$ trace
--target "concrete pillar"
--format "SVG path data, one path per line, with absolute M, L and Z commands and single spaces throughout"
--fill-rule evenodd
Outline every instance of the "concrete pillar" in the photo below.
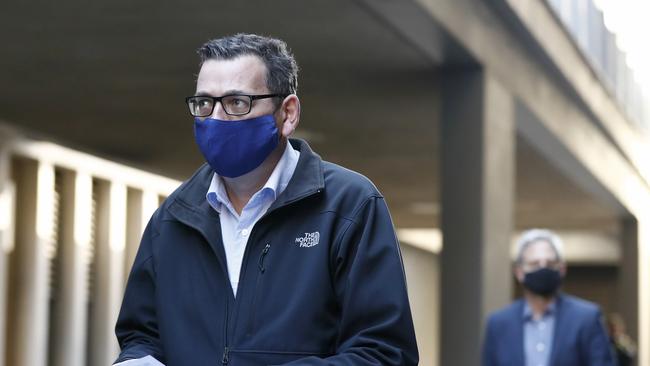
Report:
M 10 178 L 10 164 L 9 151 L 6 149 L 0 149 L 0 366 L 5 366 L 6 344 L 8 335 L 6 331 L 7 329 L 8 296 L 9 274 L 9 263 L 8 258 L 14 247 L 14 229 L 15 207 L 15 187 Z
M 621 315 L 626 323 L 627 333 L 636 341 L 638 341 L 639 301 L 638 291 L 639 277 L 639 265 L 638 246 L 639 244 L 637 219 L 632 218 L 623 219 L 622 232 L 622 251 L 621 260 L 619 266 L 619 274 L 618 285 L 619 289 L 618 300 L 618 311 Z
M 67 171 L 62 173 L 61 196 L 60 239 L 59 254 L 60 260 L 56 301 L 52 323 L 51 356 L 53 365 L 78 366 L 86 365 L 86 351 L 89 267 L 89 253 L 91 242 L 92 214 L 92 179 L 90 175 L 83 173 Z
M 11 257 L 11 273 L 9 303 L 9 329 L 11 333 L 8 344 L 7 365 L 19 365 L 42 366 L 47 365 L 50 291 L 49 287 L 50 275 L 50 262 L 54 244 L 54 227 L 55 173 L 54 168 L 50 163 L 28 160 L 19 160 L 14 169 L 17 192 L 16 202 L 21 202 L 16 207 L 16 245 Z
M 513 223 L 513 212 L 515 185 L 515 143 L 514 102 L 505 89 L 485 71 L 476 69 L 448 70 L 444 74 L 441 136 L 442 152 L 442 213 L 443 249 L 441 255 L 441 365 L 479 365 L 483 327 L 487 314 L 511 301 L 512 281 L 509 247 Z
M 139 247 L 141 236 L 151 216 L 159 205 L 159 197 L 155 192 L 138 190 L 134 189 L 128 189 L 128 210 L 126 253 L 124 277 L 125 284 Z
M 119 348 L 114 332 L 115 325 L 121 304 L 124 286 L 123 277 L 125 254 L 126 227 L 127 189 L 124 184 L 113 182 L 98 182 L 97 187 L 96 219 L 97 227 L 94 266 L 94 284 L 91 296 L 89 360 L 87 364 L 92 365 L 109 365 L 114 362 L 119 352 Z
M 650 207 L 645 207 L 645 211 L 639 215 L 638 224 L 638 244 L 637 248 L 638 252 L 637 264 L 638 272 L 637 294 L 638 298 L 637 302 L 638 316 L 638 320 L 636 332 L 638 336 L 639 350 L 638 361 L 637 365 L 650 365 L 650 266 L 647 265 L 650 263 Z

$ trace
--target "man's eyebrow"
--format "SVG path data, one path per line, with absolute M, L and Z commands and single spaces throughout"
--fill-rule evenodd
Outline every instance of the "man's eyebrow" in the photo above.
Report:
M 243 94 L 245 95 L 252 94 L 252 93 L 247 92 L 240 90 L 232 89 L 234 90 L 229 90 L 225 92 L 224 93 L 223 95 Z

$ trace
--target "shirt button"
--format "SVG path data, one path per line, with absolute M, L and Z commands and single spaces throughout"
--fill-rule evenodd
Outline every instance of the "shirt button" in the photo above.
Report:
M 540 342 L 541 343 L 537 343 L 536 348 L 537 351 L 539 352 L 543 352 L 545 348 L 545 345 L 544 344 Z
M 249 235 L 249 230 L 247 229 L 242 229 L 241 231 L 241 235 L 245 237 Z

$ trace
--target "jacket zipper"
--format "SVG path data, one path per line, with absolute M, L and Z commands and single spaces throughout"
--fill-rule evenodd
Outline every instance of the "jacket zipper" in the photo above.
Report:
M 264 263 L 265 256 L 267 255 L 270 249 L 270 243 L 267 243 L 264 249 L 263 250 L 259 260 L 258 267 L 261 273 L 263 273 L 265 272 Z
M 278 209 L 289 205 L 297 201 L 299 201 L 305 198 L 322 192 L 322 189 L 318 189 L 315 191 L 309 192 L 294 199 L 285 203 L 284 205 L 276 207 L 262 215 L 258 220 L 253 227 L 250 232 L 249 243 L 253 237 L 253 232 L 256 226 L 272 212 L 276 211 Z M 229 315 L 228 311 L 228 307 L 226 305 L 226 326 L 225 343 L 223 355 L 222 360 L 222 365 L 226 366 L 229 362 L 229 351 L 227 334 L 228 330 L 228 319 Z M 260 259 L 258 265 L 260 272 L 262 275 L 265 271 L 263 264 L 265 256 L 267 255 L 270 249 L 270 243 L 267 243 L 261 254 Z M 248 249 L 247 247 L 244 254 L 243 263 L 246 263 L 246 260 Z
M 224 351 L 222 361 L 222 365 L 227 365 L 229 361 L 229 349 L 227 345 L 224 349 Z
M 229 302 L 228 298 L 226 298 L 225 314 L 225 318 L 224 341 L 224 350 L 222 358 L 222 365 L 226 366 L 229 362 L 229 351 L 228 338 L 229 316 Z M 230 285 L 229 281 L 225 281 L 228 282 L 226 286 L 230 286 Z

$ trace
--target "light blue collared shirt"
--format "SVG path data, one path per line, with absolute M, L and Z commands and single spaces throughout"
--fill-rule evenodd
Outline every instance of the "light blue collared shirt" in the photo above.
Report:
M 287 186 L 296 168 L 300 153 L 294 149 L 288 141 L 285 150 L 281 158 L 263 187 L 254 194 L 238 215 L 228 196 L 221 177 L 215 173 L 212 180 L 206 196 L 208 202 L 220 215 L 220 220 L 223 243 L 225 250 L 229 277 L 234 296 L 236 295 L 241 267 L 245 250 L 250 232 L 255 224 L 266 212 L 271 205 Z
M 551 304 L 541 318 L 537 320 L 533 319 L 533 315 L 532 310 L 527 303 L 525 303 L 523 316 L 524 320 L 524 344 L 525 366 L 550 366 L 550 357 L 552 349 L 553 335 L 555 321 L 556 307 L 555 302 Z

